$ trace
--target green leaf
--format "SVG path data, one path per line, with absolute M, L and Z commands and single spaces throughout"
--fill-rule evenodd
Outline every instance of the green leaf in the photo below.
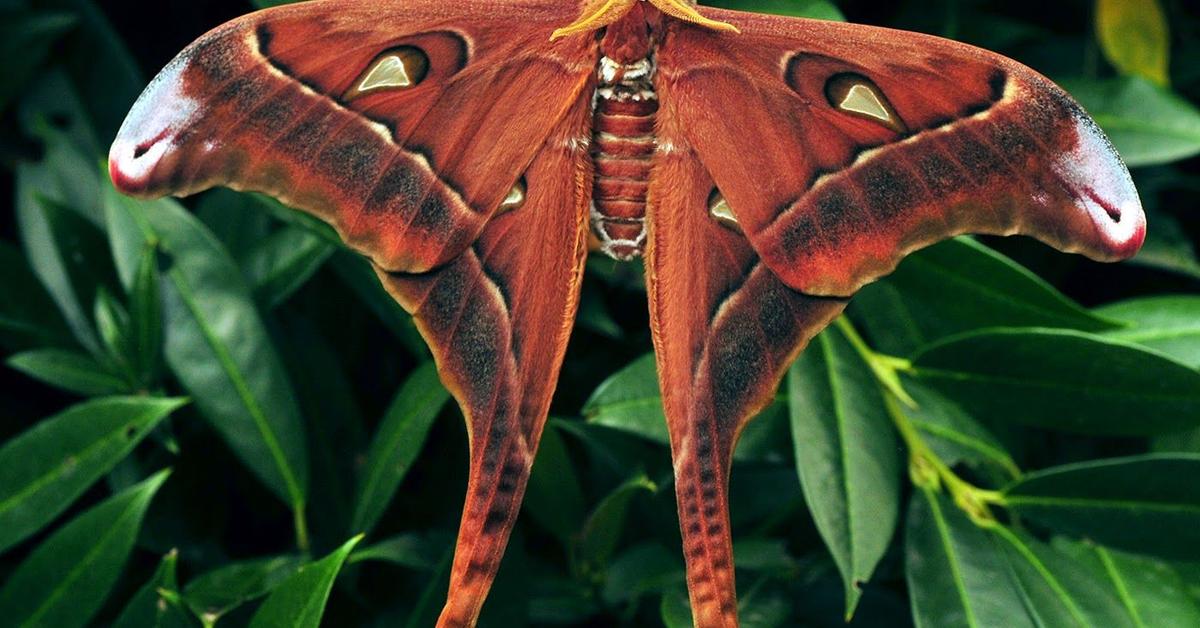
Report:
M 1109 62 L 1123 74 L 1142 77 L 1162 87 L 1168 84 L 1168 65 L 1170 42 L 1166 17 L 1157 0 L 1097 0 L 1095 18 L 1096 31 L 1102 50 Z
M 187 605 L 207 626 L 211 626 L 224 615 L 245 603 L 269 593 L 297 571 L 305 562 L 302 557 L 288 555 L 240 562 L 228 565 L 199 576 L 184 588 L 183 597 Z
M 429 355 L 429 351 L 419 334 L 412 319 L 384 289 L 370 263 L 357 254 L 345 250 L 335 253 L 331 260 L 332 267 L 341 279 L 414 357 L 425 360 Z
M 685 589 L 677 589 L 663 594 L 660 605 L 660 616 L 666 628 L 693 628 L 693 619 L 688 595 Z
M 604 381 L 593 393 L 583 407 L 582 413 L 589 423 L 619 430 L 665 445 L 670 444 L 653 355 L 648 354 L 639 358 Z M 782 426 L 786 417 L 782 403 L 777 400 L 761 412 L 757 418 L 750 421 L 745 428 L 734 453 L 735 461 L 779 461 L 780 455 Z
M 1012 478 L 1018 477 L 1021 473 L 1015 462 L 1004 446 L 987 428 L 965 412 L 962 408 L 918 380 L 906 376 L 902 378 L 903 387 L 918 405 L 914 408 L 904 407 L 903 410 L 908 419 L 921 433 L 926 443 L 942 461 L 951 466 L 961 463 L 980 465 L 992 465 L 1008 474 Z
M 286 626 L 296 628 L 318 628 L 334 581 L 343 564 L 357 543 L 363 538 L 359 535 L 351 539 L 325 558 L 306 565 L 279 585 L 256 612 L 250 624 L 251 628 L 274 628 Z
M 533 519 L 552 533 L 565 546 L 579 529 L 585 517 L 585 505 L 580 480 L 568 452 L 557 420 L 551 419 L 546 426 L 540 442 L 522 504 L 523 510 Z
M 440 559 L 446 550 L 451 547 L 451 538 L 436 534 L 404 533 L 355 551 L 347 560 L 351 564 L 363 561 L 381 561 L 420 571 L 432 571 L 436 569 Z
M 1040 329 L 995 329 L 954 337 L 929 347 L 913 359 L 914 374 L 978 418 L 1002 424 L 1014 421 L 1048 428 L 1097 435 L 1149 435 L 1184 430 L 1200 423 L 1200 373 L 1164 356 L 1130 344 L 1078 332 Z
M 861 585 L 869 580 L 891 539 L 899 514 L 899 481 L 901 466 L 897 441 L 874 374 L 840 329 L 830 328 L 816 337 L 788 372 L 788 384 L 792 431 L 798 475 L 813 519 L 842 576 L 845 594 L 845 616 L 849 621 L 861 595 Z
M 1200 477 L 1200 455 L 1164 455 L 1152 454 L 1067 465 L 1030 473 L 1004 490 L 1003 504 L 1013 512 L 1064 533 L 1083 537 L 1112 547 L 1178 559 L 1200 559 L 1200 484 L 1188 479 Z
M 58 349 L 41 349 L 24 352 L 10 357 L 7 361 L 7 365 L 33 378 L 62 389 L 84 396 L 95 396 L 124 393 L 129 392 L 129 385 L 121 378 L 110 372 L 89 355 L 74 351 Z
M 616 555 L 607 566 L 602 594 L 603 600 L 611 606 L 647 594 L 674 588 L 685 581 L 685 567 L 681 556 L 678 551 L 671 551 L 657 543 L 644 543 L 634 546 Z
M 155 573 L 150 579 L 131 599 L 113 624 L 113 628 L 181 628 L 194 625 L 195 621 L 179 603 L 176 569 L 178 550 L 173 550 L 164 557 Z
M 0 111 L 4 110 L 11 101 L 35 74 L 48 54 L 53 44 L 75 25 L 76 17 L 70 13 L 58 12 L 36 12 L 3 10 L 0 14 L 0 61 L 7 70 L 0 77 Z
M 1007 562 L 1010 577 L 1025 601 L 1027 614 L 1040 626 L 1099 626 L 1116 628 L 1131 625 L 1116 599 L 1103 586 L 1100 580 L 1068 557 L 1026 535 L 997 526 L 993 531 L 993 539 Z
M 205 227 L 175 201 L 167 199 L 147 203 L 119 196 L 109 186 L 106 198 L 113 252 L 124 284 L 132 286 L 146 246 L 158 246 L 169 267 L 162 271 L 163 325 L 166 332 L 165 355 L 169 366 L 196 401 L 198 408 L 249 468 L 297 513 L 302 513 L 306 500 L 308 464 L 303 424 L 289 382 L 242 277 L 227 252 Z
M 866 287 L 855 297 L 854 308 L 869 325 L 870 334 L 879 350 L 895 355 L 909 355 L 929 342 L 962 332 L 989 327 L 1057 327 L 1089 331 L 1102 331 L 1118 325 L 1090 312 L 1071 301 L 1039 277 L 1010 259 L 969 238 L 963 237 L 940 243 L 909 255 L 891 275 L 881 281 Z
M 273 233 L 250 250 L 242 264 L 243 270 L 252 286 L 257 301 L 269 310 L 282 303 L 309 280 L 312 276 L 336 250 L 335 246 L 302 229 L 289 226 Z
M 1128 300 L 1098 308 L 1097 312 L 1103 316 L 1128 322 L 1129 326 L 1107 332 L 1105 336 L 1131 342 L 1157 350 L 1195 368 L 1200 368 L 1200 296 L 1188 295 L 1163 295 Z
M 101 606 L 118 579 L 132 550 L 150 501 L 170 473 L 162 471 L 88 510 L 58 530 L 36 548 L 13 572 L 0 592 L 0 615 L 7 624 L 17 626 L 44 626 L 58 628 L 85 625 Z
M 643 472 L 628 480 L 605 497 L 596 507 L 589 517 L 580 534 L 578 555 L 585 570 L 605 565 L 615 550 L 624 526 L 630 502 L 635 495 L 644 491 L 652 493 L 657 491 L 657 486 L 647 478 Z
M 1066 88 L 1087 110 L 1110 138 L 1128 166 L 1146 166 L 1167 163 L 1187 158 L 1200 152 L 1200 109 L 1179 95 L 1139 78 L 1128 77 L 1108 80 L 1083 79 L 1059 80 L 1059 84 Z
M 1133 625 L 1142 628 L 1153 626 L 1185 626 L 1200 625 L 1200 605 L 1188 595 L 1186 583 L 1178 571 L 1165 562 L 1096 545 L 1059 540 L 1054 543 L 1055 548 L 1067 555 L 1078 565 L 1087 569 L 1101 579 L 1108 591 L 1108 597 L 1118 600 Z
M 29 430 L 6 442 L 0 449 L 0 505 L 0 551 L 10 547 L 46 525 L 71 504 L 98 479 L 110 471 L 165 417 L 185 402 L 177 399 L 129 398 L 117 397 L 83 403 L 42 421 Z
M 1009 579 L 996 572 L 1005 559 L 990 534 L 977 526 L 947 498 L 928 489 L 914 491 L 909 508 L 906 533 L 905 570 L 914 623 L 919 628 L 967 626 L 973 628 L 1000 626 L 1018 628 L 1036 625 L 1027 617 L 1025 602 Z
M 4 289 L 0 291 L 0 343 L 7 347 L 18 349 L 49 345 L 63 346 L 72 343 L 71 336 L 56 306 L 40 283 L 22 254 L 16 247 L 5 241 L 0 241 L 0 264 L 5 270 Z
M 17 217 L 23 244 L 34 271 L 54 300 L 77 340 L 94 355 L 102 351 L 100 342 L 93 328 L 90 308 L 96 289 L 105 280 L 97 270 L 97 261 L 106 259 L 107 255 L 103 234 L 83 217 L 56 201 L 43 196 L 40 191 L 28 187 L 19 171 L 18 184 Z
M 93 309 L 93 316 L 96 323 L 96 327 L 103 344 L 103 351 L 99 356 L 103 364 L 109 365 L 114 372 L 129 372 L 129 357 L 132 351 L 130 346 L 131 340 L 129 336 L 129 316 L 124 306 L 115 299 L 109 291 L 99 285 Z
M 163 338 L 161 296 L 159 286 L 160 280 L 156 248 L 152 246 L 145 247 L 129 290 L 130 305 L 132 356 L 134 372 L 141 377 L 141 384 L 148 385 L 156 379 L 160 367 Z
M 440 382 L 434 362 L 426 362 L 414 371 L 395 395 L 372 441 L 357 491 L 351 529 L 364 532 L 370 531 L 382 516 L 396 491 L 420 452 L 434 421 L 449 398 L 449 393 Z

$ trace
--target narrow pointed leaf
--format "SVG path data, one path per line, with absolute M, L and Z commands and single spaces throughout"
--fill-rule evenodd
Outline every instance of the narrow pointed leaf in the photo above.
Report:
M 906 533 L 905 566 L 914 623 L 918 628 L 948 627 L 989 628 L 993 626 L 1020 628 L 1036 626 L 1026 613 L 1026 603 L 1009 578 L 996 568 L 1005 560 L 990 534 L 977 526 L 947 498 L 928 489 L 914 491 L 909 508 Z
M 14 355 L 7 360 L 7 365 L 33 378 L 55 387 L 84 396 L 96 396 L 117 394 L 130 392 L 128 383 L 120 377 L 110 372 L 93 358 L 86 354 L 64 349 L 36 349 Z
M 1004 490 L 1004 505 L 1015 513 L 1060 532 L 1089 539 L 1112 547 L 1177 559 L 1200 560 L 1200 483 L 1189 480 L 1200 477 L 1200 455 L 1166 455 L 1152 454 L 1066 465 L 1029 474 Z
M 224 615 L 245 603 L 263 596 L 270 592 L 292 575 L 305 563 L 302 557 L 288 555 L 240 562 L 225 566 L 199 576 L 187 584 L 183 592 L 184 601 L 198 617 L 207 622 L 215 622 Z
M 449 394 L 439 380 L 436 368 L 432 362 L 426 362 L 412 373 L 394 397 L 373 439 L 358 487 L 351 529 L 364 532 L 369 531 L 378 522 L 423 446 L 432 424 L 449 398 Z
M 861 585 L 869 580 L 891 539 L 898 519 L 900 464 L 897 442 L 877 383 L 871 371 L 840 329 L 828 329 L 814 340 L 788 373 L 789 404 L 797 470 L 812 517 L 843 578 L 846 616 L 851 617 L 861 594 Z
M 1176 93 L 1140 78 L 1125 77 L 1105 80 L 1083 79 L 1059 81 L 1086 109 L 1103 129 L 1129 166 L 1146 166 L 1174 162 L 1200 153 L 1200 109 Z
M 584 520 L 585 506 L 581 483 L 556 420 L 551 419 L 541 438 L 522 505 L 523 511 L 553 534 L 564 545 L 568 544 L 572 535 L 578 531 Z
M 169 475 L 169 471 L 163 471 L 88 510 L 52 534 L 19 565 L 0 590 L 0 615 L 8 625 L 65 628 L 85 625 L 101 606 L 118 579 L 134 545 L 145 513 L 156 492 Z
M 334 580 L 356 544 L 363 538 L 359 535 L 353 538 L 325 558 L 305 566 L 279 585 L 258 610 L 251 621 L 251 628 L 274 628 L 281 627 L 304 628 L 318 628 Z
M 269 310 L 283 302 L 312 276 L 336 250 L 336 246 L 300 228 L 289 226 L 275 232 L 251 249 L 241 265 L 252 287 L 256 300 Z
M 1093 544 L 1073 542 L 1058 539 L 1053 546 L 1099 578 L 1107 589 L 1109 597 L 1119 600 L 1129 622 L 1140 628 L 1155 626 L 1183 626 L 1200 625 L 1200 604 L 1189 596 L 1185 579 L 1176 569 L 1166 562 Z
M 590 515 L 580 534 L 579 555 L 585 564 L 601 566 L 607 562 L 615 550 L 624 526 L 630 502 L 634 496 L 644 491 L 653 493 L 658 487 L 643 474 L 639 474 L 628 480 L 604 498 Z
M 1200 296 L 1188 295 L 1173 295 L 1141 298 L 1112 304 L 1098 309 L 1098 313 L 1107 317 L 1127 322 L 1127 326 L 1107 332 L 1104 336 L 1131 342 L 1160 351 L 1193 368 L 1200 368 Z
M 0 451 L 0 525 L 0 551 L 24 539 L 51 521 L 119 462 L 165 417 L 185 402 L 175 399 L 130 398 L 118 397 L 85 402 L 44 420 L 31 429 L 5 443 Z
M 169 198 L 149 203 L 118 196 L 109 186 L 106 197 L 113 252 L 124 284 L 132 285 L 146 245 L 157 245 L 169 267 L 162 271 L 163 325 L 166 332 L 164 348 L 167 364 L 196 400 L 198 408 L 249 468 L 296 511 L 301 512 L 306 501 L 308 467 L 304 431 L 294 393 L 239 270 L 219 242 L 194 217 Z
M 894 272 L 876 285 L 866 287 L 855 299 L 855 308 L 866 322 L 873 338 L 879 335 L 878 349 L 898 355 L 909 355 L 925 344 L 959 333 L 989 327 L 1051 327 L 1098 331 L 1115 328 L 1118 324 L 1090 312 L 1073 302 L 1043 280 L 1012 260 L 970 238 L 961 237 L 929 247 L 907 257 Z
M 903 387 L 918 405 L 914 408 L 902 408 L 908 419 L 923 435 L 927 443 L 942 461 L 952 466 L 961 463 L 977 465 L 991 465 L 1005 472 L 1011 477 L 1017 477 L 1021 473 L 1012 457 L 991 431 L 964 411 L 959 405 L 949 400 L 930 387 L 915 378 L 902 377 Z
M 1200 373 L 1163 355 L 1123 342 L 1074 331 L 1041 329 L 995 329 L 953 337 L 924 350 L 912 360 L 917 377 L 957 403 L 974 416 L 1001 424 L 1014 421 L 1053 429 L 1099 435 L 1152 435 L 1183 430 L 1200 425 Z
M 161 592 L 178 594 L 178 585 L 176 571 L 178 552 L 172 549 L 162 560 L 153 576 L 132 597 L 113 624 L 113 628 L 182 628 L 197 625 L 186 609 L 177 604 L 178 599 L 174 597 L 164 597 Z
M 994 542 L 1007 562 L 1010 578 L 1027 602 L 1026 612 L 1040 626 L 1125 628 L 1133 625 L 1122 610 L 1116 597 L 1104 588 L 1100 579 L 1058 551 L 1024 534 L 997 527 L 992 534 Z

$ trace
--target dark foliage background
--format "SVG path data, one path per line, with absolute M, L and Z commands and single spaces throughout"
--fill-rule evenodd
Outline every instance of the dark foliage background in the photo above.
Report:
M 0 343 L 9 368 L 0 369 L 0 620 L 21 625 L 317 625 L 429 625 L 440 608 L 465 483 L 466 433 L 409 319 L 381 292 L 363 261 L 331 240 L 328 232 L 264 198 L 220 189 L 183 202 L 139 203 L 114 195 L 99 162 L 130 104 L 153 73 L 200 33 L 252 8 L 248 0 L 129 2 L 78 0 L 0 0 L 0 195 L 13 200 L 0 215 Z M 722 0 L 721 5 L 892 26 L 953 37 L 1008 54 L 1061 82 L 1097 117 L 1131 166 L 1150 220 L 1148 245 L 1131 263 L 1105 267 L 1020 239 L 954 240 L 914 255 L 891 277 L 862 292 L 845 318 L 814 342 L 741 444 L 733 471 L 732 510 L 742 621 L 747 626 L 916 625 L 1200 626 L 1200 265 L 1194 248 L 1200 227 L 1200 17 L 1181 0 L 824 2 L 777 0 Z M 689 624 L 669 461 L 654 375 L 640 266 L 592 259 L 580 314 L 522 514 L 481 623 L 488 625 L 684 626 Z

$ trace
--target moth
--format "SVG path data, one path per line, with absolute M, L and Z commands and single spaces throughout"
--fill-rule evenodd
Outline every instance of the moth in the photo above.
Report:
M 110 176 L 120 191 L 137 196 L 186 195 L 219 185 L 264 192 L 331 223 L 348 245 L 370 259 L 390 294 L 414 317 L 466 419 L 470 443 L 468 487 L 441 627 L 474 625 L 499 563 L 523 495 L 578 304 L 585 257 L 591 247 L 618 260 L 644 255 L 654 349 L 670 435 L 680 524 L 695 625 L 705 628 L 738 624 L 726 485 L 732 450 L 746 421 L 767 403 L 786 368 L 811 338 L 839 315 L 855 290 L 891 271 L 906 253 L 959 233 L 1027 234 L 1059 249 L 1110 262 L 1134 255 L 1144 239 L 1145 218 L 1129 173 L 1097 125 L 1064 92 L 1030 69 L 992 53 L 936 37 L 871 27 L 696 7 L 690 0 L 372 0 L 320 0 L 261 11 L 218 27 L 187 48 L 158 75 L 133 107 L 110 151 Z

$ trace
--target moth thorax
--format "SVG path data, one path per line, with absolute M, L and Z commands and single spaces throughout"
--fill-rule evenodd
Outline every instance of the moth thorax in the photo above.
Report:
M 656 147 L 654 124 L 658 103 L 653 84 L 654 64 L 650 56 L 627 63 L 622 63 L 605 56 L 599 60 L 593 118 L 593 159 L 595 170 L 591 223 L 602 252 L 617 260 L 627 260 L 640 255 L 644 249 L 646 234 L 645 225 L 646 203 L 652 160 Z

